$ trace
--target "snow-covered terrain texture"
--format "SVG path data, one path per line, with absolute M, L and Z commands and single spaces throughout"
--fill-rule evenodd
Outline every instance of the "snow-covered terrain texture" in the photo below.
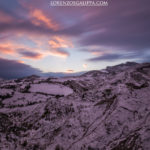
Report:
M 71 88 L 64 86 L 61 84 L 51 84 L 43 83 L 41 84 L 35 84 L 31 85 L 30 92 L 34 92 L 36 93 L 38 92 L 48 94 L 58 95 L 62 95 L 66 96 L 73 93 L 73 90 Z
M 150 63 L 141 64 L 133 63 L 127 63 L 116 66 L 107 68 L 101 71 L 90 71 L 81 76 L 76 77 L 58 78 L 43 78 L 35 76 L 19 79 L 6 81 L 2 80 L 0 82 L 0 150 L 150 150 Z

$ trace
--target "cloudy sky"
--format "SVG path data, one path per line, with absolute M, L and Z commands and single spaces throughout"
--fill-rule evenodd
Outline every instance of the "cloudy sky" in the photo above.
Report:
M 23 75 L 36 74 L 43 72 L 62 72 L 71 73 L 89 70 L 101 69 L 111 65 L 122 63 L 127 61 L 146 62 L 150 61 L 150 0 L 107 0 L 109 6 L 101 7 L 53 7 L 49 6 L 50 0 L 7 0 L 3 1 L 1 0 L 0 3 L 0 70 L 0 76 L 10 76 L 7 74 L 16 74 L 19 76 Z

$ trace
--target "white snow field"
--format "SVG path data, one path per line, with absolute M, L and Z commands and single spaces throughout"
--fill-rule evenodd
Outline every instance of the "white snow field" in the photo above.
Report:
M 30 90 L 30 92 L 39 92 L 47 94 L 59 95 L 63 95 L 65 96 L 69 95 L 73 93 L 73 90 L 71 88 L 64 86 L 60 84 L 52 84 L 43 83 L 39 84 L 32 84 Z

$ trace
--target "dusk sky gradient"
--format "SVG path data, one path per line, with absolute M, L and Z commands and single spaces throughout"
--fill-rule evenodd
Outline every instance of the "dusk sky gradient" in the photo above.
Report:
M 108 66 L 126 62 L 126 61 L 145 62 L 150 62 L 150 0 L 107 0 L 109 5 L 104 7 L 53 7 L 49 6 L 50 0 L 0 0 L 0 71 L 0 77 L 9 76 L 7 69 L 17 77 L 33 74 L 39 74 L 42 72 L 58 72 L 71 73 L 92 70 L 99 70 Z

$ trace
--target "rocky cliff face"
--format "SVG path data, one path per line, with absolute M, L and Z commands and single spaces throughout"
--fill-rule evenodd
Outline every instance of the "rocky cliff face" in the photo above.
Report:
M 0 79 L 0 150 L 150 150 L 150 63 L 141 64 L 131 63 L 127 63 L 112 67 L 110 67 L 101 71 L 92 71 L 78 77 L 56 78 L 44 78 L 33 76 L 21 79 L 5 81 Z

